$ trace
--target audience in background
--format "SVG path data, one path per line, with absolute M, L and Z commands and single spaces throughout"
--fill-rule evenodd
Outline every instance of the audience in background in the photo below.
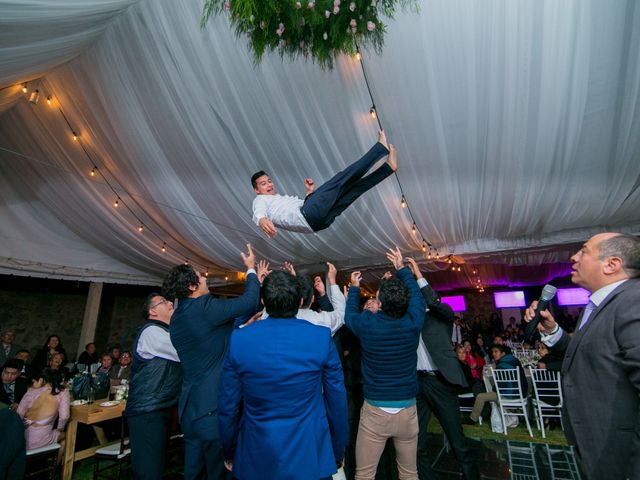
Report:
M 561 371 L 562 364 L 563 360 L 563 352 L 552 352 L 543 342 L 539 342 L 537 350 L 540 357 L 536 366 L 541 369 L 545 369 L 553 371 Z
M 52 355 L 56 353 L 62 353 L 66 359 L 66 352 L 58 335 L 52 334 L 47 339 L 43 346 L 36 354 L 32 363 L 33 368 L 36 370 L 41 370 L 48 367 L 50 364 Z
M 97 372 L 101 373 L 105 373 L 108 375 L 110 375 L 113 365 L 113 360 L 112 356 L 108 353 L 104 353 L 101 358 L 101 361 L 100 366 L 97 371 Z
M 472 375 L 474 379 L 478 380 L 482 379 L 482 373 L 485 362 L 484 358 L 479 354 L 477 352 L 471 342 L 471 340 L 464 340 L 463 345 L 466 355 L 465 360 L 471 369 Z
M 63 449 L 64 429 L 70 415 L 70 403 L 69 392 L 65 389 L 61 372 L 49 369 L 45 369 L 40 373 L 33 374 L 32 385 L 21 400 L 17 412 L 22 417 L 26 429 L 25 433 L 27 450 L 38 448 L 58 442 L 62 445 L 61 453 Z
M 90 342 L 85 346 L 85 350 L 79 355 L 77 363 L 81 365 L 85 365 L 88 367 L 94 364 L 100 363 L 100 359 L 96 351 L 96 347 L 94 343 Z
M 109 349 L 109 353 L 112 359 L 112 365 L 115 366 L 119 364 L 121 353 L 120 348 L 117 346 L 113 346 Z
M 131 378 L 131 368 L 132 356 L 130 351 L 124 351 L 120 356 L 120 363 L 111 367 L 110 373 L 111 385 L 118 385 L 122 384 L 122 381 L 128 382 Z
M 48 368 L 52 370 L 59 371 L 65 381 L 69 376 L 69 371 L 64 365 L 64 361 L 65 359 L 62 353 L 57 352 L 52 354 L 49 363 Z
M 2 332 L 0 339 L 0 365 L 2 365 L 9 359 L 14 358 L 16 354 L 23 348 L 15 344 L 14 345 L 15 335 L 15 331 L 12 329 L 7 329 Z
M 32 369 L 29 364 L 30 356 L 30 351 L 22 349 L 16 353 L 15 358 L 21 360 L 22 360 L 23 364 L 22 369 L 21 376 L 25 378 L 30 378 Z
M 478 333 L 475 338 L 475 352 L 484 360 L 485 364 L 491 362 L 490 349 L 485 347 L 485 341 L 482 333 Z

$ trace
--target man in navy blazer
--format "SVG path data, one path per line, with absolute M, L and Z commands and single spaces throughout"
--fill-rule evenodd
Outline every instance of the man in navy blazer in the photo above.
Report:
M 170 338 L 179 356 L 183 372 L 183 381 L 179 404 L 179 416 L 185 442 L 185 461 L 184 476 L 186 480 L 206 478 L 210 480 L 225 478 L 225 473 L 217 418 L 219 378 L 223 360 L 227 352 L 235 317 L 255 312 L 259 304 L 260 284 L 255 269 L 255 257 L 249 244 L 248 254 L 240 253 L 247 270 L 245 293 L 236 299 L 217 299 L 210 294 L 205 277 L 188 265 L 180 265 L 173 268 L 163 283 L 163 292 L 166 299 L 177 299 L 177 307 L 174 311 L 170 325 Z
M 262 298 L 269 317 L 245 328 L 234 330 L 228 356 L 224 362 L 219 400 L 219 418 L 226 465 L 238 480 L 317 480 L 331 477 L 343 460 L 348 436 L 347 403 L 342 368 L 329 328 L 294 318 L 302 300 L 300 284 L 289 272 L 279 271 L 268 275 L 263 283 Z

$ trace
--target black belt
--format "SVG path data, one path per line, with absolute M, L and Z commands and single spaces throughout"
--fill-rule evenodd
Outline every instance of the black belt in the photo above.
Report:
M 421 377 L 430 376 L 436 376 L 436 370 L 417 370 L 417 375 Z

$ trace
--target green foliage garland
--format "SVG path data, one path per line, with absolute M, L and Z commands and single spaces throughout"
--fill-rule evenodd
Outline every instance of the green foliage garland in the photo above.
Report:
M 342 53 L 352 55 L 356 53 L 356 43 L 361 46 L 371 46 L 380 54 L 383 45 L 385 26 L 379 17 L 383 15 L 391 19 L 397 7 L 416 3 L 416 0 L 319 0 L 315 1 L 275 0 L 205 0 L 201 25 L 203 29 L 212 14 L 227 13 L 238 36 L 247 35 L 257 64 L 266 51 L 278 51 L 280 55 L 295 58 L 301 55 L 306 58 L 311 57 L 323 68 L 332 68 L 335 57 Z

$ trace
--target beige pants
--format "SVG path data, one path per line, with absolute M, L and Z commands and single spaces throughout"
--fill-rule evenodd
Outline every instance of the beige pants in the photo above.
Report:
M 360 420 L 356 443 L 356 480 L 374 480 L 378 463 L 388 438 L 393 438 L 400 480 L 417 480 L 417 458 L 418 420 L 416 406 L 408 407 L 395 414 L 388 413 L 377 407 L 370 405 L 365 401 L 361 410 Z
M 496 402 L 498 401 L 498 397 L 496 392 L 488 392 L 484 393 L 477 394 L 474 404 L 472 412 L 469 416 L 474 422 L 478 422 L 480 416 L 484 408 L 484 406 L 488 401 Z

